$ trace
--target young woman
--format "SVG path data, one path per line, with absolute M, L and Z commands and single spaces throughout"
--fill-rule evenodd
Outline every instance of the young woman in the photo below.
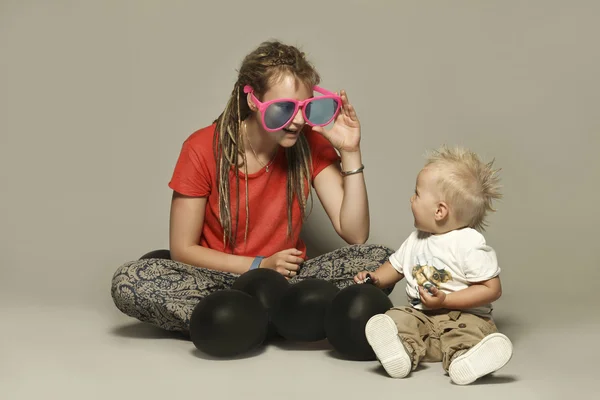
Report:
M 306 278 L 317 278 L 330 281 L 340 288 L 353 284 L 353 276 L 361 270 L 376 270 L 394 251 L 383 246 L 365 244 L 369 234 L 369 210 L 360 149 L 361 128 L 358 118 L 344 90 L 339 95 L 319 87 L 320 76 L 299 49 L 274 41 L 263 43 L 244 58 L 234 88 L 223 112 L 212 124 L 193 133 L 184 143 L 169 186 L 173 191 L 170 221 L 170 259 L 147 259 L 128 262 L 116 271 L 112 284 L 112 296 L 117 307 L 126 314 L 169 330 L 187 332 L 192 311 L 201 299 L 212 292 L 229 287 L 240 274 L 255 268 L 269 268 L 281 273 L 293 283 Z M 300 237 L 303 222 L 310 211 L 312 187 L 315 191 L 336 232 L 351 245 L 306 261 L 306 247 Z M 323 128 L 333 121 L 332 129 Z

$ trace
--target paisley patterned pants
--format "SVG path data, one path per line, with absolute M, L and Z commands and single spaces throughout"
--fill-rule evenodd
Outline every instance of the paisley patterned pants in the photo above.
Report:
M 115 273 L 112 280 L 111 294 L 116 307 L 125 314 L 141 321 L 150 323 L 166 330 L 188 333 L 191 314 L 198 302 L 210 293 L 230 287 L 239 275 L 230 273 L 199 268 L 166 259 L 151 258 L 128 262 L 121 266 Z M 389 258 L 394 251 L 386 247 L 378 245 L 350 245 L 308 260 L 302 264 L 298 275 L 290 280 L 291 285 L 307 278 L 316 278 L 329 281 L 341 289 L 353 284 L 355 274 L 364 270 L 374 271 Z M 389 288 L 384 291 L 389 295 L 393 288 Z

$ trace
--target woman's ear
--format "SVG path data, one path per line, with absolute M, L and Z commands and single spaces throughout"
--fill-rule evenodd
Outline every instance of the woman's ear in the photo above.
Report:
M 252 100 L 251 95 L 249 92 L 247 95 L 247 102 L 249 107 L 252 112 L 256 112 L 257 111 L 257 107 L 256 106 Z
M 439 202 L 436 209 L 435 214 L 435 220 L 438 222 L 445 220 L 448 216 L 449 212 L 449 208 L 445 202 Z

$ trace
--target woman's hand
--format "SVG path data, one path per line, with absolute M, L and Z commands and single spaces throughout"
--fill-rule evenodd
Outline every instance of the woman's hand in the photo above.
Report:
M 298 266 L 305 260 L 299 256 L 303 253 L 295 248 L 287 249 L 274 254 L 267 258 L 263 259 L 259 267 L 260 268 L 265 268 L 274 270 L 285 276 L 288 279 L 296 276 L 300 267 Z
M 342 101 L 342 107 L 334 122 L 333 127 L 328 131 L 321 127 L 313 127 L 313 129 L 321 134 L 330 141 L 333 146 L 340 152 L 354 152 L 359 151 L 360 140 L 361 134 L 360 123 L 353 106 L 349 102 L 346 92 L 343 89 L 340 94 Z

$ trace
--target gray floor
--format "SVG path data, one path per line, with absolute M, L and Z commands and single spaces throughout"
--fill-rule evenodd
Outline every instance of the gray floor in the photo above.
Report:
M 284 343 L 269 346 L 244 358 L 226 361 L 209 359 L 199 353 L 189 341 L 125 317 L 112 307 L 108 298 L 99 307 L 83 306 L 5 304 L 0 310 L 3 332 L 0 350 L 0 391 L 2 399 L 71 398 L 99 399 L 114 398 L 159 399 L 189 396 L 198 398 L 291 399 L 312 399 L 325 398 L 364 399 L 374 395 L 384 398 L 419 398 L 424 397 L 505 399 L 512 397 L 520 399 L 567 399 L 577 391 L 578 396 L 596 395 L 597 360 L 600 355 L 597 331 L 600 327 L 599 318 L 590 319 L 583 313 L 566 317 L 565 309 L 549 306 L 546 313 L 534 312 L 533 307 L 510 307 L 510 299 L 496 313 L 497 324 L 514 342 L 514 356 L 510 363 L 496 374 L 468 387 L 453 386 L 439 364 L 426 364 L 404 380 L 389 379 L 376 362 L 351 362 L 336 358 L 327 342 L 299 345 Z

